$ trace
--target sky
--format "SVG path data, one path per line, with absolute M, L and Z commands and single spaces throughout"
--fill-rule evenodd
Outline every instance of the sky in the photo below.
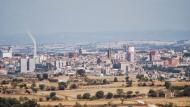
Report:
M 58 38 L 73 40 L 77 37 L 69 37 L 69 35 L 78 35 L 77 39 L 78 38 L 83 39 L 94 36 L 98 40 L 105 35 L 107 39 L 112 38 L 113 40 L 118 38 L 117 34 L 123 36 L 119 36 L 120 38 L 129 39 L 165 39 L 163 35 L 167 35 L 167 38 L 172 40 L 179 39 L 190 39 L 190 0 L 0 0 L 0 38 L 3 39 L 10 37 L 15 37 L 19 35 L 25 35 L 25 31 L 30 31 L 35 34 L 36 38 L 40 39 L 41 38 L 48 40 L 48 38 L 54 38 L 51 36 L 56 36 L 57 40 L 61 40 Z

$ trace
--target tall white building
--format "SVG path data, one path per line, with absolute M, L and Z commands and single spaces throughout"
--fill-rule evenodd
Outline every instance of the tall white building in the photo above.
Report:
M 26 58 L 22 58 L 20 62 L 21 64 L 20 63 L 21 67 L 21 73 L 26 73 L 28 71 L 27 68 L 27 59 Z
M 22 58 L 21 61 L 21 73 L 23 73 L 34 72 L 35 70 L 35 59 L 33 58 Z

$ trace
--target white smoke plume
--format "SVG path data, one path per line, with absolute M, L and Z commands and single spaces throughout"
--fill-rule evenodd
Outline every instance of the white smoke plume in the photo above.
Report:
M 35 59 L 37 56 L 37 44 L 35 39 L 32 33 L 31 32 L 27 32 L 27 34 L 31 39 L 33 43 L 34 50 L 34 54 L 33 55 Z

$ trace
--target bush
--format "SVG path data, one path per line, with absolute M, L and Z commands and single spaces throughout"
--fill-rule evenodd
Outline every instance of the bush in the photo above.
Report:
M 91 97 L 90 93 L 84 93 L 83 95 L 83 99 L 90 99 L 90 95 Z
M 0 97 L 0 107 L 37 107 L 38 106 L 36 101 L 34 100 L 28 100 L 26 101 L 22 104 L 21 102 L 14 98 L 4 98 Z
M 43 75 L 43 79 L 48 79 L 48 74 L 44 73 Z
M 118 80 L 116 76 L 114 79 L 114 82 L 118 82 Z
M 171 82 L 169 81 L 165 81 L 165 85 L 166 89 L 172 88 L 171 87 Z
M 106 96 L 107 99 L 111 99 L 113 97 L 113 93 L 109 92 L 108 92 Z
M 78 96 L 77 94 L 77 99 L 82 99 L 82 95 L 80 93 Z
M 134 92 L 132 91 L 128 91 L 127 94 L 130 95 Z
M 104 78 L 103 83 L 104 84 L 108 84 L 109 83 L 106 78 L 105 80 Z
M 185 88 L 183 92 L 184 96 L 190 96 L 190 87 L 186 87 L 188 88 Z
M 55 96 L 56 96 L 56 92 L 51 92 L 49 96 L 51 98 Z
M 139 95 L 140 92 L 139 91 L 135 91 L 135 94 L 138 95 Z
M 96 97 L 99 99 L 104 97 L 104 92 L 103 91 L 99 91 L 97 92 L 96 93 Z
M 75 84 L 72 84 L 70 87 L 70 89 L 77 89 L 79 87 Z
M 158 90 L 158 96 L 161 97 L 165 97 L 165 95 L 164 91 L 160 90 L 159 92 Z
M 39 84 L 39 86 L 40 90 L 44 90 L 45 88 L 45 84 Z
M 54 96 L 51 98 L 53 101 L 58 100 L 60 99 L 56 96 Z
M 120 98 L 124 93 L 123 89 L 117 89 L 116 92 L 118 96 L 119 94 Z
M 98 98 L 95 96 L 93 96 L 89 99 L 92 100 L 96 100 Z
M 127 97 L 129 98 L 133 97 L 132 96 L 133 91 L 128 91 L 127 93 Z
M 151 89 L 150 89 L 148 93 L 148 96 L 151 97 L 157 97 L 157 95 L 156 91 L 155 91 Z
M 55 86 L 51 86 L 50 89 L 51 91 L 55 91 L 56 89 L 56 87 Z

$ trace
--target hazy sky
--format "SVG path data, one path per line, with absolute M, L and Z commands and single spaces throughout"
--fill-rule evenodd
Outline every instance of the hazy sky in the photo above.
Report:
M 169 30 L 174 31 L 190 31 L 190 0 L 0 0 L 0 35 L 8 35 L 18 33 L 23 33 L 29 30 L 38 34 L 51 34 L 63 32 L 126 32 L 131 31 L 135 32 L 144 31 L 165 31 Z

